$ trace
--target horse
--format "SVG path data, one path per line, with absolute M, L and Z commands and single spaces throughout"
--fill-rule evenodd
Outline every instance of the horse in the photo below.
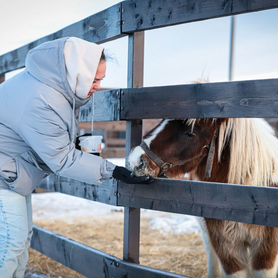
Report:
M 271 126 L 264 119 L 240 119 L 224 118 L 222 119 L 196 119 L 174 120 L 168 119 L 164 120 L 144 137 L 140 146 L 136 146 L 130 153 L 128 157 L 128 166 L 136 176 L 147 175 L 158 177 L 182 178 L 187 172 L 196 179 L 202 181 L 271 187 L 278 187 L 278 141 Z M 200 217 L 203 237 L 208 257 L 208 277 L 212 278 L 219 277 L 256 277 L 275 278 L 277 274 L 278 259 L 277 254 L 277 241 L 278 229 L 276 228 L 236 222 L 203 218 Z

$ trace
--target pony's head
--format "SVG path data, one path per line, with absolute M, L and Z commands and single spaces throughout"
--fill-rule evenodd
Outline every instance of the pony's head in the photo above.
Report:
M 145 136 L 141 145 L 134 148 L 128 158 L 128 164 L 130 169 L 138 176 L 143 175 L 160 176 L 165 175 L 169 177 L 175 177 L 175 173 L 195 171 L 199 179 L 239 184 L 263 186 L 270 186 L 278 184 L 278 139 L 275 137 L 273 129 L 269 126 L 267 122 L 261 119 L 238 119 L 226 118 L 228 119 L 184 120 L 164 120 L 148 134 Z
M 130 169 L 138 176 L 144 175 L 159 176 L 169 173 L 178 167 L 183 167 L 184 172 L 188 172 L 197 167 L 200 162 L 207 156 L 210 146 L 210 144 L 215 133 L 217 124 L 216 121 L 198 120 L 164 120 L 145 136 L 141 145 L 134 148 L 131 152 L 128 158 L 128 164 Z

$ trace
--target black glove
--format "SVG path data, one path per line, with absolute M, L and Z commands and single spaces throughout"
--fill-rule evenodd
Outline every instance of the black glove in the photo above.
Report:
M 131 184 L 148 184 L 154 181 L 154 180 L 152 177 L 148 176 L 142 176 L 138 177 L 134 175 L 133 174 L 132 172 L 125 168 L 124 167 L 116 166 L 112 174 L 113 178 L 114 178 L 123 182 Z

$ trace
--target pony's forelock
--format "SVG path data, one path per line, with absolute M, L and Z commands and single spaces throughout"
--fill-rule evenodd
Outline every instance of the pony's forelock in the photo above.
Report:
M 217 121 L 216 120 L 215 118 L 207 118 L 205 119 L 186 119 L 185 122 L 188 126 L 191 126 L 192 133 L 193 131 L 196 123 L 198 123 L 199 121 L 210 122 L 212 124 L 213 124 Z

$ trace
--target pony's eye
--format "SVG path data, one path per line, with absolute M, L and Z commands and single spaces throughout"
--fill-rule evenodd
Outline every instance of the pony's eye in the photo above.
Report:
M 197 135 L 193 132 L 186 132 L 186 135 L 189 137 L 193 137 Z

